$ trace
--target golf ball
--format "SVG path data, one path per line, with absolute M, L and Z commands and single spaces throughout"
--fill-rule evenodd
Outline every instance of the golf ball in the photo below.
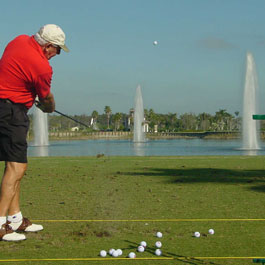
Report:
M 158 240 L 155 244 L 155 245 L 157 248 L 161 248 L 162 247 L 162 243 L 159 241 Z
M 208 230 L 209 234 L 213 235 L 214 233 L 214 229 L 209 229 L 209 232 Z
M 112 248 L 109 250 L 109 255 L 113 255 L 111 254 L 116 250 Z
M 140 247 L 139 245 L 137 250 L 139 251 L 137 252 L 144 252 L 145 250 L 145 248 L 144 247 L 140 245 Z
M 118 254 L 120 257 L 123 253 L 124 252 L 120 249 L 117 249 Z
M 147 243 L 145 241 L 141 241 L 140 245 L 144 247 L 145 249 L 147 247 Z
M 153 43 L 154 46 L 155 44 L 155 47 L 158 43 L 159 42 L 155 40 Z
M 200 233 L 199 232 L 195 232 L 194 235 L 197 239 L 198 238 L 200 237 Z
M 162 251 L 160 249 L 156 249 L 155 251 L 155 255 L 160 256 L 162 255 Z
M 130 252 L 128 256 L 130 258 L 135 258 L 136 256 L 137 255 L 133 252 Z
M 163 236 L 161 232 L 157 232 L 156 235 L 158 238 L 162 238 L 162 236 Z
M 118 251 L 116 250 L 115 249 L 112 253 L 113 258 L 114 257 L 118 257 L 119 255 Z
M 102 257 L 106 257 L 107 256 L 107 252 L 105 250 L 101 250 L 100 253 L 101 258 Z

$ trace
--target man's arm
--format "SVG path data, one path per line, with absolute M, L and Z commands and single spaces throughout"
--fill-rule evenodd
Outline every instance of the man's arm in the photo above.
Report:
M 39 99 L 42 106 L 42 108 L 41 108 L 43 112 L 48 113 L 52 113 L 55 109 L 55 102 L 54 97 L 52 93 L 49 93 L 46 98 Z

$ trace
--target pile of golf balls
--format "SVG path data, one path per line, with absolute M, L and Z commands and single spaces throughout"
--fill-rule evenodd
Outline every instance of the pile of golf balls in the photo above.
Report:
M 156 256 L 160 256 L 162 255 L 162 251 L 159 249 L 163 246 L 162 245 L 161 241 L 156 241 L 155 245 L 157 249 L 155 250 L 155 254 Z M 164 235 L 160 232 L 157 232 L 156 235 L 157 238 L 162 238 L 163 236 Z
M 123 252 L 121 249 L 117 249 L 111 248 L 108 252 L 105 250 L 101 250 L 99 254 L 102 257 L 107 257 L 107 255 L 111 256 L 115 258 L 121 256 L 122 256 Z M 161 249 L 162 245 L 161 241 L 156 241 L 155 244 L 156 250 L 155 248 L 154 254 L 161 257 L 162 253 Z M 137 248 L 137 252 L 142 253 L 146 251 L 147 245 L 146 241 L 141 241 Z M 136 258 L 136 253 L 134 252 L 130 252 L 127 257 L 130 258 Z M 158 238 L 162 238 L 163 236 L 161 232 L 156 232 L 155 236 Z
M 112 248 L 107 252 L 106 250 L 101 250 L 99 254 L 102 257 L 106 257 L 108 254 L 113 257 L 118 257 L 122 255 L 123 253 L 124 252 L 120 249 L 116 249 Z M 156 250 L 155 248 L 154 254 L 157 256 L 161 256 L 162 254 L 162 249 L 161 251 L 162 246 L 162 242 L 160 241 L 156 241 L 155 244 Z M 137 248 L 137 252 L 142 253 L 146 251 L 147 245 L 146 241 L 141 241 Z M 130 252 L 127 257 L 130 258 L 136 258 L 136 256 L 135 252 Z M 193 236 L 197 238 L 201 237 L 201 236 L 200 232 L 197 231 L 193 233 Z M 162 238 L 163 236 L 164 235 L 160 232 L 156 232 L 155 236 L 158 238 Z M 208 234 L 212 235 L 216 232 L 212 228 L 208 230 Z M 208 235 L 202 234 L 202 236 L 206 236 Z
M 123 253 L 124 252 L 120 249 L 115 249 L 111 248 L 108 252 L 109 255 L 113 257 L 118 257 L 122 255 Z M 107 255 L 107 251 L 103 250 L 101 250 L 99 255 L 102 257 L 106 257 Z
M 193 236 L 194 234 L 194 237 L 199 238 L 201 236 L 200 232 L 194 232 Z M 212 235 L 215 233 L 214 229 L 209 229 L 208 232 L 211 236 Z

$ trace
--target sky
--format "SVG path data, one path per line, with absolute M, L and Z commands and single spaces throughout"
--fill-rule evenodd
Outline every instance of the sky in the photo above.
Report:
M 261 0 L 75 0 L 39 1 L 33 0 L 1 1 L 0 32 L 0 54 L 2 54 L 7 43 L 20 34 L 34 35 L 44 24 L 58 24 L 66 33 L 66 43 L 71 53 L 63 53 L 49 60 L 54 72 L 51 90 L 56 100 L 56 109 L 67 114 L 90 114 L 95 110 L 102 114 L 106 105 L 111 107 L 113 113 L 119 112 L 128 113 L 130 108 L 134 107 L 135 88 L 140 84 L 142 91 L 144 108 L 153 110 L 157 113 L 193 113 L 198 114 L 204 112 L 213 114 L 221 109 L 225 109 L 232 114 L 236 111 L 242 112 L 243 92 L 245 79 L 246 53 L 251 52 L 255 60 L 259 83 L 258 102 L 261 113 L 265 113 L 265 107 L 262 103 L 265 99 L 265 1 Z M 153 45 L 153 41 L 158 41 L 158 45 Z

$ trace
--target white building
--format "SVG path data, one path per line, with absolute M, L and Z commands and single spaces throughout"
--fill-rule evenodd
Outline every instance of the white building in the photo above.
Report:
M 71 130 L 72 132 L 76 132 L 79 131 L 79 127 L 72 127 Z

